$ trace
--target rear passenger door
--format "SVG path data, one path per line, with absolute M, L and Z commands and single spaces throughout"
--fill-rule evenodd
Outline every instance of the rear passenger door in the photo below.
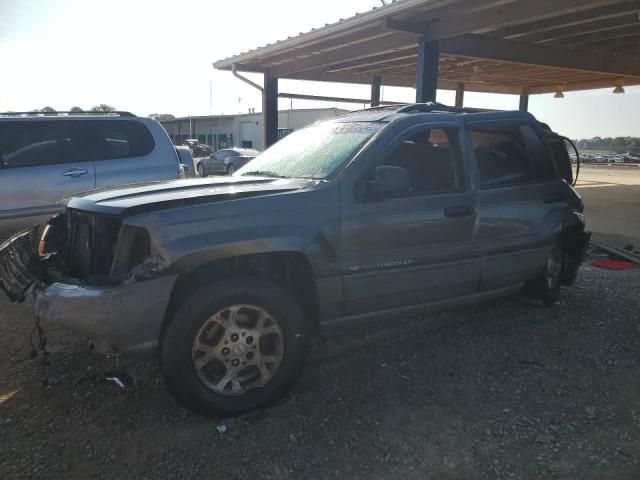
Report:
M 91 158 L 95 161 L 96 177 L 96 188 L 159 180 L 178 179 L 178 160 L 177 155 L 167 139 L 167 148 L 157 148 L 154 139 L 148 128 L 141 121 L 115 118 L 114 119 L 94 120 L 86 122 L 88 140 L 91 150 Z
M 72 194 L 93 189 L 95 185 L 95 171 L 93 162 L 87 159 L 84 144 L 83 131 L 73 121 L 45 120 L 36 121 L 18 120 L 0 123 L 0 239 L 4 239 L 21 230 L 46 221 L 51 215 L 60 210 L 58 203 L 61 199 Z
M 477 287 L 480 269 L 478 252 L 474 239 L 477 218 L 475 193 L 470 188 L 459 140 L 459 125 L 415 126 L 402 134 L 377 157 L 356 185 L 356 193 L 347 188 L 343 193 L 342 220 L 341 262 L 345 265 L 344 290 L 346 315 L 350 315 L 425 303 L 474 293 Z M 408 170 L 412 186 L 411 191 L 382 198 L 368 198 L 363 192 L 363 186 L 368 181 L 378 165 L 401 167 Z
M 542 270 L 557 235 L 561 229 L 566 210 L 564 182 L 559 178 L 552 159 L 542 140 L 537 125 L 522 123 L 481 122 L 468 124 L 468 134 L 474 154 L 477 177 L 479 225 L 477 238 L 483 257 L 480 289 L 485 291 L 517 284 L 535 277 Z

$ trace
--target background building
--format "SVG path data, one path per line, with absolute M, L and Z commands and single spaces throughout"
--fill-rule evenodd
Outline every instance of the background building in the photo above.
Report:
M 262 113 L 249 113 L 234 115 L 194 116 L 162 121 L 161 123 L 175 144 L 179 145 L 189 138 L 197 138 L 199 142 L 213 146 L 215 150 L 223 148 L 236 147 L 251 148 L 259 150 L 263 149 L 262 138 Z M 336 117 L 348 111 L 336 108 L 323 108 L 321 109 L 302 109 L 279 111 L 278 128 L 279 139 L 296 130 L 321 120 Z

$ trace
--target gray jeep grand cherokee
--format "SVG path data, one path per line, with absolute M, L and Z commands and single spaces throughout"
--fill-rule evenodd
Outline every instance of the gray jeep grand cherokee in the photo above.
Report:
M 564 140 L 526 112 L 460 113 L 436 103 L 369 109 L 315 125 L 288 136 L 230 177 L 172 181 L 98 190 L 66 200 L 64 213 L 51 219 L 36 253 L 34 231 L 22 232 L 0 247 L 0 284 L 13 301 L 33 295 L 36 315 L 42 322 L 66 326 L 94 339 L 102 351 L 136 355 L 157 355 L 167 387 L 186 406 L 203 414 L 234 414 L 267 404 L 285 394 L 302 371 L 309 336 L 325 323 L 357 317 L 388 316 L 393 310 L 455 305 L 505 295 L 524 286 L 549 306 L 557 299 L 561 285 L 574 281 L 587 243 L 581 198 L 572 187 L 573 175 Z

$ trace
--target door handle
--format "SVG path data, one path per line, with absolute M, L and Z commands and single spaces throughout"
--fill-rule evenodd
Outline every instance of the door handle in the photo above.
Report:
M 87 169 L 72 168 L 72 169 L 66 171 L 62 173 L 63 176 L 72 177 L 77 177 L 89 174 Z
M 467 217 L 472 216 L 475 212 L 475 208 L 471 206 L 454 206 L 450 207 L 445 207 L 444 212 L 445 217 L 452 218 Z
M 564 201 L 566 198 L 566 194 L 565 194 L 561 192 L 552 192 L 543 196 L 543 202 L 546 203 L 554 203 Z

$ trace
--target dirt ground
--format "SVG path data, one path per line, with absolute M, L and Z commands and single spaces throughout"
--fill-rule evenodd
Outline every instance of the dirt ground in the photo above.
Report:
M 154 362 L 121 361 L 119 367 L 133 375 L 136 385 L 123 391 L 99 381 L 99 373 L 116 367 L 115 361 L 90 353 L 83 339 L 61 330 L 49 331 L 51 365 L 44 370 L 41 358 L 30 359 L 28 338 L 33 322 L 29 306 L 11 307 L 2 296 L 0 308 L 0 479 L 147 479 L 344 478 L 367 479 L 640 479 L 640 295 L 640 269 L 614 273 L 587 267 L 582 270 L 575 286 L 563 290 L 560 303 L 548 310 L 514 297 L 490 304 L 422 317 L 400 317 L 343 328 L 315 341 L 305 373 L 293 392 L 272 408 L 227 420 L 198 417 L 179 407 L 165 390 Z M 44 373 L 51 385 L 41 384 Z
M 596 167 L 582 166 L 578 184 L 578 192 L 582 195 L 589 229 L 597 234 L 597 238 L 620 248 L 633 243 L 637 250 L 640 250 L 640 168 L 626 167 Z

